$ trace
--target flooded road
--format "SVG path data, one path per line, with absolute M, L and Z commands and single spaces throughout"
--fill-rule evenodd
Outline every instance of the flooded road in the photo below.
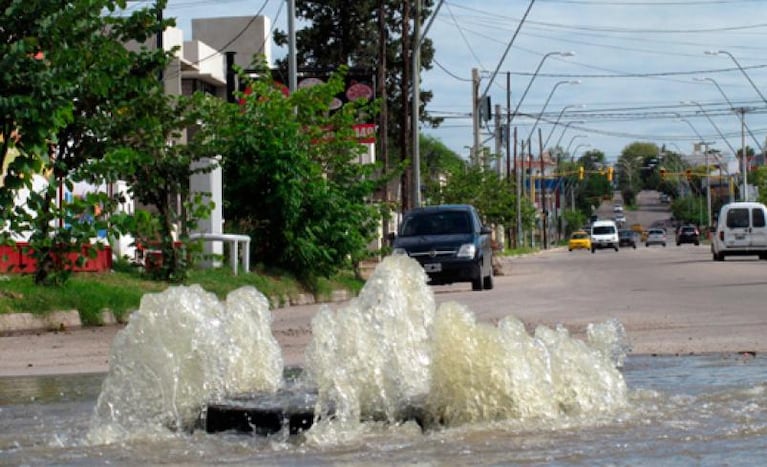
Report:
M 470 424 L 421 432 L 414 424 L 395 426 L 365 423 L 353 439 L 325 445 L 308 442 L 300 437 L 275 436 L 269 439 L 234 433 L 208 434 L 200 430 L 189 433 L 168 433 L 106 445 L 88 445 L 85 441 L 104 375 L 73 375 L 54 377 L 0 378 L 0 463 L 8 465 L 87 465 L 113 463 L 308 465 L 389 465 L 530 464 L 565 465 L 758 465 L 767 456 L 767 359 L 761 356 L 729 354 L 675 357 L 628 356 L 622 371 L 629 389 L 629 406 L 612 414 L 584 417 L 568 417 L 552 421 L 501 421 Z

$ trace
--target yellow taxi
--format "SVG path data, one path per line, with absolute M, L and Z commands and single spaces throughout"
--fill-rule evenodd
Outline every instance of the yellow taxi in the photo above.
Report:
M 590 235 L 584 231 L 580 230 L 572 233 L 568 242 L 568 251 L 571 251 L 575 249 L 582 249 L 591 250 L 591 242 Z

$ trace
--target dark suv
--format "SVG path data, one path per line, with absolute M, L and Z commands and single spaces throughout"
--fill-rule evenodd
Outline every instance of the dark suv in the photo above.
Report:
M 493 283 L 491 230 L 483 225 L 475 208 L 470 205 L 440 205 L 413 209 L 407 212 L 403 217 L 398 234 L 393 240 L 393 254 L 405 254 L 417 260 L 423 267 L 429 277 L 431 285 L 448 284 L 455 282 L 471 282 L 473 290 L 493 289 Z
M 677 229 L 676 236 L 676 245 L 678 246 L 684 243 L 692 243 L 697 246 L 699 243 L 699 232 L 697 228 L 693 225 L 682 225 Z

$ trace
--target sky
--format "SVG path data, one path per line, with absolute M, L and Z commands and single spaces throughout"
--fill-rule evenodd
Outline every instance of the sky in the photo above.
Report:
M 481 92 L 490 96 L 492 107 L 500 103 L 503 118 L 518 108 L 511 125 L 521 141 L 532 135 L 534 148 L 538 148 L 538 127 L 548 148 L 558 144 L 576 158 L 591 149 L 601 150 L 611 162 L 633 141 L 649 142 L 686 155 L 694 162 L 703 162 L 703 156 L 694 152 L 694 142 L 705 141 L 730 161 L 743 143 L 760 151 L 767 133 L 767 0 L 445 0 L 427 32 L 436 49 L 432 69 L 422 72 L 422 87 L 435 93 L 426 110 L 445 121 L 439 128 L 422 127 L 422 132 L 438 139 L 455 152 L 467 158 L 473 141 L 471 114 L 472 99 L 471 68 L 479 69 Z M 190 35 L 192 18 L 262 14 L 271 17 L 275 26 L 286 31 L 287 11 L 286 0 L 170 0 L 164 15 L 177 18 L 177 25 Z M 480 139 L 495 147 L 486 127 L 482 129 Z M 735 107 L 745 109 L 745 131 Z M 272 49 L 276 57 L 286 54 L 284 50 Z M 705 51 L 723 51 L 712 55 Z M 509 94 L 512 106 L 506 105 Z

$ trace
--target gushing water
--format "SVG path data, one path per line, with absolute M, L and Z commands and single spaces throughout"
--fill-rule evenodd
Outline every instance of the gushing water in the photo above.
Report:
M 92 443 L 106 443 L 134 437 L 153 436 L 171 430 L 191 430 L 207 401 L 225 394 L 259 390 L 273 391 L 280 387 L 283 369 L 281 351 L 271 332 L 271 316 L 267 299 L 253 287 L 245 287 L 231 292 L 224 303 L 197 285 L 172 287 L 162 293 L 144 295 L 140 309 L 132 314 L 128 326 L 117 335 L 111 349 L 110 370 L 104 382 L 94 413 L 89 438 Z
M 477 322 L 469 309 L 457 303 L 444 303 L 437 308 L 425 274 L 417 262 L 407 257 L 393 256 L 383 260 L 356 299 L 337 311 L 324 306 L 312 321 L 312 339 L 305 352 L 304 382 L 318 389 L 317 421 L 304 438 L 312 444 L 336 443 L 356 436 L 365 420 L 399 421 L 407 410 L 416 405 L 426 411 L 427 423 L 451 426 L 502 420 L 554 419 L 613 411 L 627 404 L 627 388 L 619 369 L 627 349 L 623 328 L 617 320 L 589 327 L 589 343 L 571 338 L 565 328 L 538 327 L 531 336 L 520 321 L 510 316 L 494 326 Z M 113 344 L 110 370 L 98 400 L 89 435 L 91 443 L 107 443 L 131 437 L 192 430 L 206 403 L 226 395 L 256 391 L 273 392 L 283 386 L 283 361 L 278 344 L 270 331 L 271 318 L 266 297 L 251 287 L 232 292 L 224 303 L 198 286 L 169 288 L 165 293 L 147 295 Z

